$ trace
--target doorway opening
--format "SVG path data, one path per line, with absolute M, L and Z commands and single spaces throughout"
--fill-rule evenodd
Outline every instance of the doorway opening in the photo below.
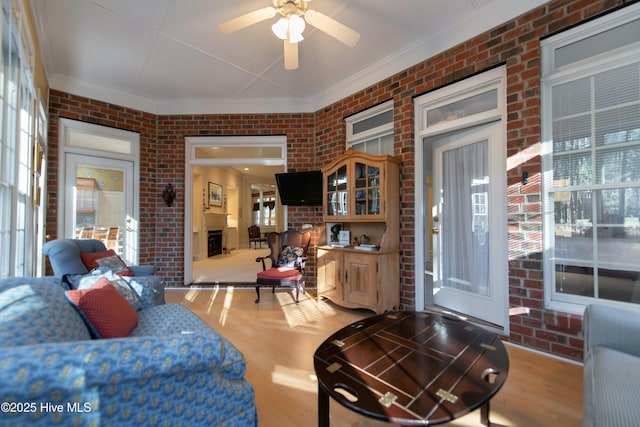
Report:
M 416 185 L 416 260 L 423 260 L 416 263 L 416 310 L 431 307 L 460 314 L 478 320 L 502 333 L 508 333 L 508 274 L 506 189 L 505 69 L 499 67 L 416 99 L 416 182 L 423 185 Z
M 112 249 L 129 264 L 134 265 L 138 263 L 139 255 L 138 222 L 139 168 L 139 134 L 132 132 L 62 118 L 60 119 L 59 144 L 60 149 L 59 162 L 60 178 L 58 183 L 60 196 L 58 216 L 58 238 L 90 238 L 102 241 L 108 249 Z
M 249 242 L 248 227 L 255 224 L 260 226 L 262 233 L 284 230 L 286 222 L 286 208 L 279 203 L 274 174 L 286 171 L 286 135 L 277 136 L 217 137 L 186 137 L 187 160 L 185 182 L 185 285 L 226 284 L 242 284 L 255 283 L 256 274 L 261 268 L 261 264 L 255 261 L 256 257 L 268 255 L 268 247 L 253 249 Z M 220 249 L 210 252 L 210 245 L 217 248 L 217 235 L 220 235 Z

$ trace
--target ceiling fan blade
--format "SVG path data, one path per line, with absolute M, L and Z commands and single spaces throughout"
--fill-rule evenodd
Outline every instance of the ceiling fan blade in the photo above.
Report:
M 317 28 L 335 38 L 345 44 L 351 47 L 355 46 L 359 40 L 360 34 L 346 26 L 338 22 L 324 14 L 313 10 L 307 10 L 304 15 L 307 23 Z
M 218 25 L 218 29 L 224 34 L 228 34 L 265 20 L 274 17 L 276 14 L 276 9 L 272 7 L 265 7 L 224 22 Z
M 298 43 L 290 43 L 286 40 L 284 40 L 284 68 L 287 70 L 292 70 L 297 69 L 299 65 L 298 62 Z

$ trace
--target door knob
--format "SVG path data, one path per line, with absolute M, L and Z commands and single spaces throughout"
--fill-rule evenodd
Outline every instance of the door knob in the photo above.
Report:
M 433 227 L 432 229 L 432 233 L 435 234 L 439 234 L 439 228 L 437 227 Z

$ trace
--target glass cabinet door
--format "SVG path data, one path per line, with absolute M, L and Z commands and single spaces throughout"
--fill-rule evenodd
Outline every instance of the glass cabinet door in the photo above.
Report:
M 327 175 L 327 216 L 336 216 L 340 217 L 348 215 L 347 203 L 348 199 L 347 194 L 348 185 L 347 174 L 347 166 L 343 165 L 333 172 Z
M 355 162 L 355 194 L 354 198 L 355 204 L 355 215 L 381 215 L 381 210 L 380 204 L 381 196 L 380 167 L 359 162 Z

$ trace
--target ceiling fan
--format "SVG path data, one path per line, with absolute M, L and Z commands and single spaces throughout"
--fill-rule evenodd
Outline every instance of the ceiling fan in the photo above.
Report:
M 272 27 L 273 32 L 284 41 L 284 61 L 285 69 L 290 70 L 298 68 L 298 44 L 303 38 L 302 33 L 305 28 L 305 22 L 315 27 L 351 47 L 356 45 L 360 37 L 359 33 L 323 14 L 307 8 L 311 0 L 273 0 L 273 7 L 265 7 L 219 24 L 218 27 L 221 32 L 228 34 L 265 20 L 272 18 L 278 14 L 282 16 Z

